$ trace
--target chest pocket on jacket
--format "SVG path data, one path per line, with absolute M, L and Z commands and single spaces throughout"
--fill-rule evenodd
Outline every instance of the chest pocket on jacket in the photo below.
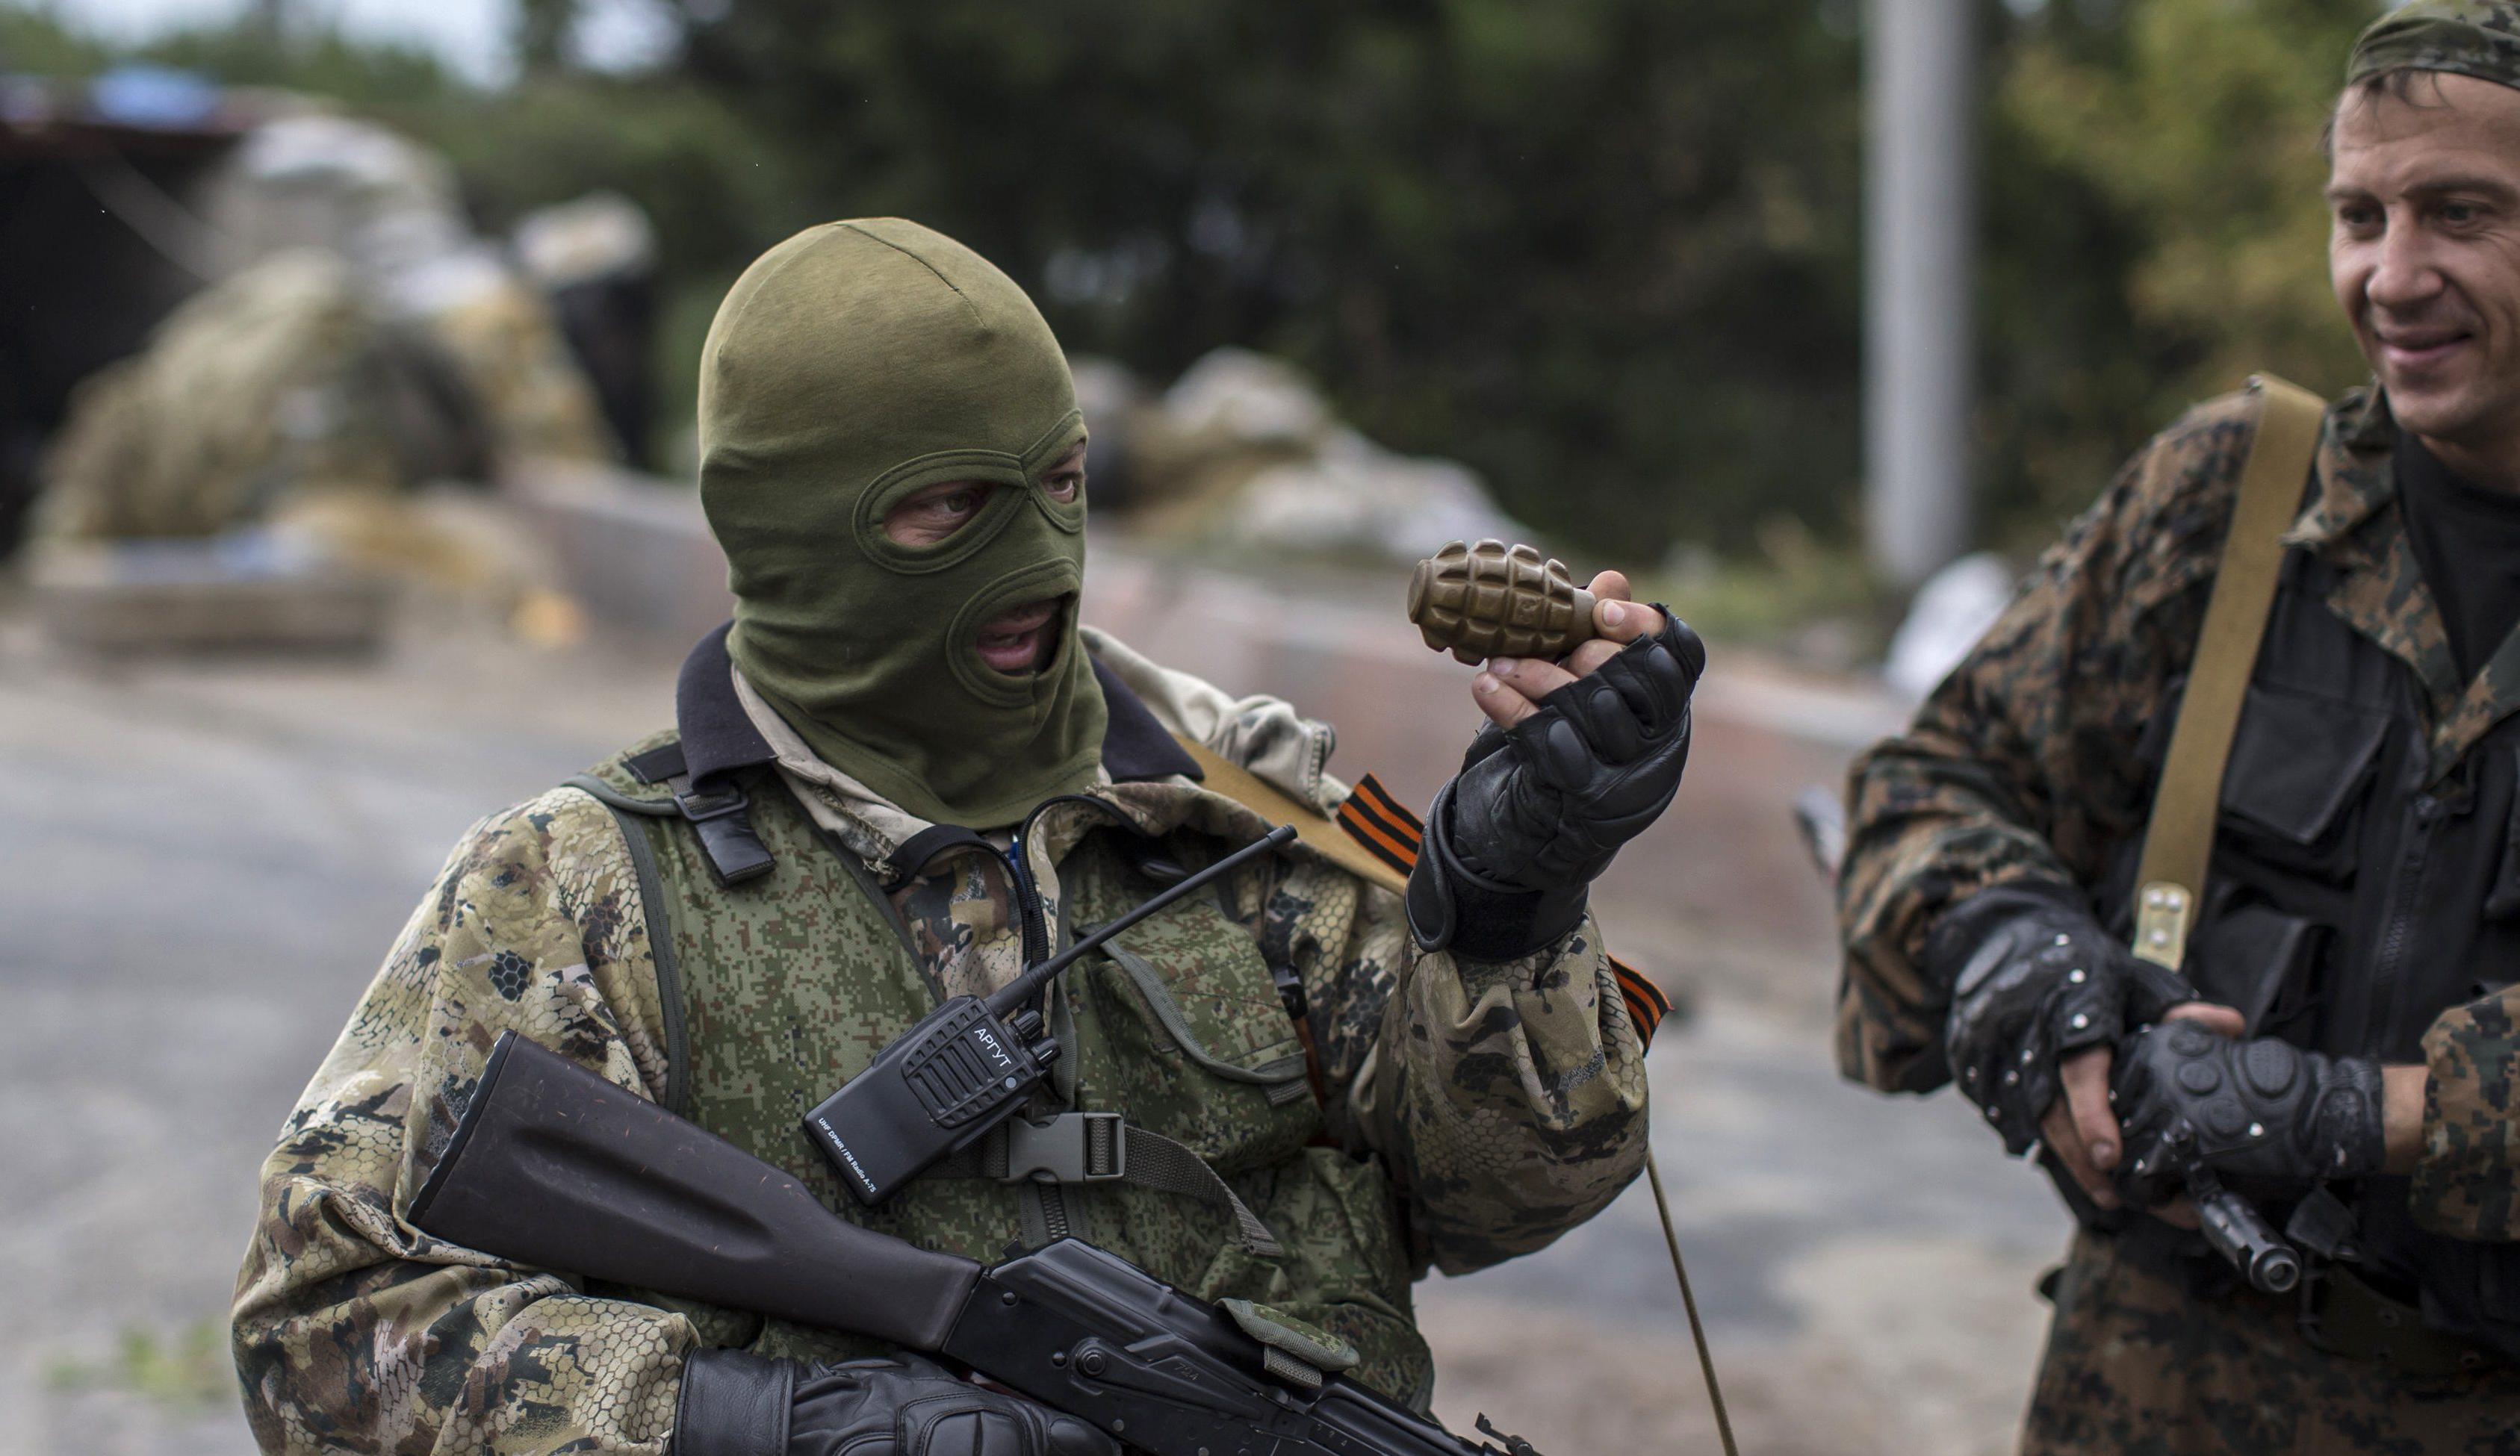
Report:
M 1092 963 L 1087 985 L 1113 1054 L 1101 1073 L 1121 1084 L 1085 1092 L 1127 1113 L 1131 1122 L 1187 1145 L 1223 1174 L 1263 1167 L 1294 1155 L 1320 1128 L 1300 1041 L 1251 934 L 1195 896 L 1116 937 Z
M 2360 704 L 2254 684 L 2248 691 L 2222 787 L 2220 837 L 2224 848 L 2288 875 L 2301 875 L 2334 886 L 2348 883 L 2358 867 L 2362 809 L 2373 769 L 2394 721 L 2388 713 Z

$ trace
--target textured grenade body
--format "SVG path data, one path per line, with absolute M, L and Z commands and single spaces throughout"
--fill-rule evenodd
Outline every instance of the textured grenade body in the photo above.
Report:
M 1457 540 L 1417 565 L 1410 584 L 1408 610 L 1428 647 L 1450 651 L 1461 661 L 1473 664 L 1493 656 L 1558 658 L 1594 637 L 1594 596 L 1576 585 L 1561 561 L 1544 558 L 1533 547 L 1488 539 L 1470 545 Z

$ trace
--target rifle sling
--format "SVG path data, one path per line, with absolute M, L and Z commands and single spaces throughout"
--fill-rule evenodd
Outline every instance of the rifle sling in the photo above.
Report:
M 2149 817 L 2137 879 L 2135 953 L 2172 971 L 2179 970 L 2203 894 L 2225 772 L 2241 709 L 2267 625 L 2282 562 L 2283 535 L 2295 516 L 2319 435 L 2324 404 L 2316 396 L 2273 375 L 2260 375 L 2251 381 L 2262 402 L 2259 422 L 2240 474 L 2232 520 L 2223 547 L 2173 735 Z

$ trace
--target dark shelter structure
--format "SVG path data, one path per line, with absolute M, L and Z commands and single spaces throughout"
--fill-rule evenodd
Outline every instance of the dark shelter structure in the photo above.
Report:
M 99 368 L 135 351 L 155 325 L 203 282 L 209 261 L 186 256 L 181 203 L 252 121 L 215 90 L 161 71 L 125 70 L 75 89 L 0 76 L 0 556 L 14 551 L 23 535 L 43 444 L 65 420 L 74 385 Z

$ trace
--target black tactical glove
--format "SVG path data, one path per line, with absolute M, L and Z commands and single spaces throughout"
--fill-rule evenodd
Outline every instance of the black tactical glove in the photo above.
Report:
M 2060 891 L 2028 885 L 1979 891 L 1943 915 L 1927 941 L 1924 966 L 1954 988 L 1945 1037 L 1948 1057 L 1960 1091 L 1983 1110 L 2012 1154 L 2019 1155 L 2040 1137 L 2040 1120 L 2061 1091 L 2057 1065 L 2073 1052 L 2117 1040 L 2129 1027 L 2151 1023 L 2172 1005 L 2196 998 L 2196 992 L 2175 973 L 2137 958 Z
M 1689 697 L 1704 666 L 1705 651 L 1696 634 L 1662 607 L 1663 630 L 1629 643 L 1595 672 L 1541 698 L 1536 711 L 1508 730 L 1489 724 L 1473 740 L 1461 772 L 1435 798 L 1406 897 L 1410 923 L 1419 947 L 1487 961 L 1510 960 L 1550 946 L 1582 922 L 1590 882 L 1605 869 L 1618 848 L 1652 822 L 1668 805 L 1680 782 L 1690 736 Z
M 1093 1426 L 1021 1397 L 1005 1394 L 963 1381 L 930 1361 L 912 1355 L 811 1367 L 733 1350 L 699 1350 L 686 1362 L 671 1448 L 672 1456 L 1119 1456 L 1117 1443 Z
M 2304 1195 L 2321 1181 L 2375 1175 L 2382 1170 L 2385 1145 L 2380 1066 L 2369 1057 L 2327 1057 L 2268 1037 L 2240 1041 L 2183 1022 L 2139 1032 L 2120 1051 L 2111 1094 L 2127 1139 L 2127 1154 L 2114 1178 L 2123 1196 L 2138 1208 L 2160 1203 L 2179 1193 L 2187 1169 L 2201 1163 L 2243 1197 L 2282 1199 Z

